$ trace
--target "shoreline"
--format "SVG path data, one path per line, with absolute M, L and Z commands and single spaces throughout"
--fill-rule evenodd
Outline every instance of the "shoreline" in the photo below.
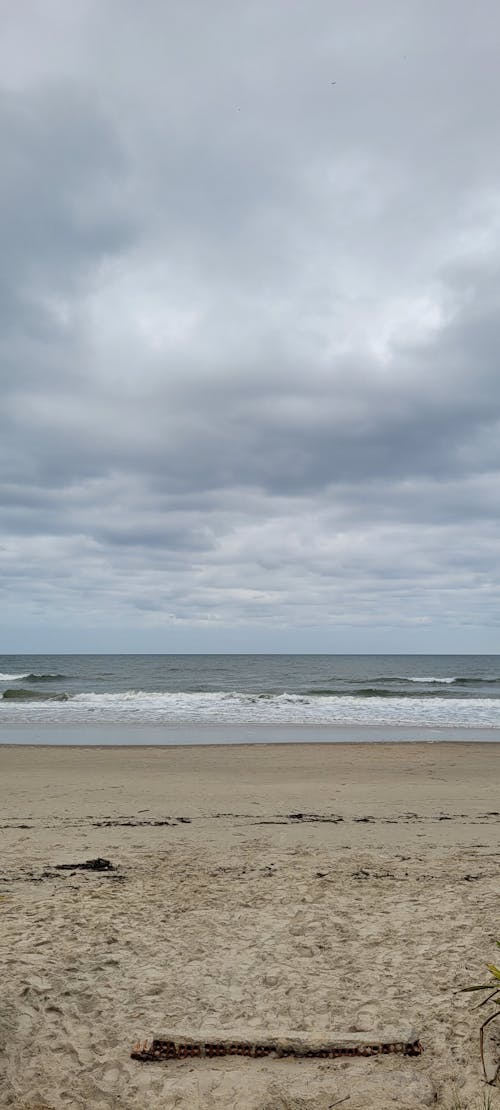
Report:
M 347 749 L 354 748 L 359 749 L 412 748 L 418 747 L 451 749 L 455 747 L 462 749 L 469 746 L 475 749 L 483 747 L 490 748 L 500 743 L 500 738 L 489 740 L 473 739 L 455 740 L 433 740 L 415 739 L 404 741 L 389 739 L 379 740 L 339 741 L 325 740 L 244 741 L 236 743 L 226 742 L 196 743 L 105 743 L 101 742 L 89 743 L 60 743 L 18 742 L 0 741 L 0 751 L 7 750 L 77 751 L 82 750 L 89 751 L 158 751 L 221 750 L 226 751 L 237 750 L 296 749 L 303 748 L 309 750 L 320 748 Z
M 229 747 L 281 745 L 345 744 L 352 745 L 406 744 L 500 743 L 500 729 L 484 726 L 461 728 L 453 726 L 430 727 L 424 726 L 399 726 L 274 724 L 237 725 L 229 724 L 175 724 L 125 723 L 80 725 L 64 722 L 39 725 L 26 724 L 4 725 L 0 723 L 0 746 L 89 747 Z

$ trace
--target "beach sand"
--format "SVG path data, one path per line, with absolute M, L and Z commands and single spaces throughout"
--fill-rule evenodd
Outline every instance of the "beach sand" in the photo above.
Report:
M 19 1108 L 140 1108 L 146 1110 L 322 1110 L 339 1104 L 351 1110 L 410 1110 L 427 1106 L 471 1110 L 484 1106 L 477 1033 L 482 1011 L 473 1011 L 475 996 L 454 993 L 460 986 L 485 979 L 484 962 L 495 959 L 499 923 L 500 746 L 496 744 L 332 744 L 155 748 L 0 747 L 2 854 L 0 877 L 1 996 L 0 1001 L 0 1105 Z M 134 1041 L 173 1031 L 194 1037 L 217 1030 L 250 1036 L 287 1034 L 365 1035 L 368 1042 L 382 1032 L 412 1029 L 425 1048 L 417 1059 L 396 1056 L 329 1060 L 222 1059 L 145 1064 L 129 1058 Z M 96 857 L 111 859 L 116 871 L 57 870 L 56 866 Z M 491 1107 L 500 1106 L 500 1091 L 493 1089 Z

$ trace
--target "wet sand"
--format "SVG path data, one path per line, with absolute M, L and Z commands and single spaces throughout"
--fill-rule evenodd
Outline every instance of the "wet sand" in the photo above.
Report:
M 2 1001 L 0 1008 L 0 1106 L 151 1109 L 325 1110 L 343 1097 L 349 1110 L 430 1107 L 481 1107 L 483 1091 L 477 1041 L 478 1016 L 468 995 L 454 994 L 459 986 L 481 979 L 485 960 L 495 959 L 500 884 L 499 744 L 384 744 L 380 743 L 187 747 L 0 747 L 2 852 L 0 894 Z M 363 1035 L 369 1041 L 384 1031 L 416 1031 L 425 1048 L 421 1058 L 382 1057 L 329 1060 L 208 1060 L 145 1064 L 129 1059 L 133 1042 L 171 1031 L 194 1037 L 216 1030 L 229 1035 Z M 58 865 L 108 858 L 114 871 L 58 870 Z M 491 1109 L 500 1104 L 495 1090 Z

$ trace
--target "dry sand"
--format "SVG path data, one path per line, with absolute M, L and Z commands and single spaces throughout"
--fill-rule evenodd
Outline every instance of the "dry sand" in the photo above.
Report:
M 468 996 L 453 991 L 482 977 L 482 961 L 495 958 L 494 939 L 499 933 L 499 744 L 327 745 L 245 746 L 241 747 L 127 748 L 0 747 L 2 794 L 0 1064 L 0 1105 L 19 1108 L 131 1108 L 195 1110 L 324 1110 L 337 1104 L 349 1110 L 430 1107 L 475 1109 L 484 1106 L 477 1033 L 479 1019 Z M 222 1059 L 144 1065 L 129 1059 L 133 1041 L 166 1031 L 183 1031 L 191 1037 L 214 1029 L 252 1034 L 365 1032 L 368 1041 L 382 1029 L 417 1031 L 425 1048 L 420 1059 L 389 1057 L 316 1061 Z M 111 872 L 56 871 L 55 866 L 98 856 L 109 858 L 119 869 Z M 493 1089 L 491 1107 L 500 1106 L 500 1092 Z

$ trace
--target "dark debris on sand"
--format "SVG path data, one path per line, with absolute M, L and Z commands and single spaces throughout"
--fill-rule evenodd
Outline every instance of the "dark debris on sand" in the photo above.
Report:
M 98 857 L 98 858 L 76 863 L 54 865 L 55 870 L 66 870 L 107 871 L 107 872 L 116 870 L 115 866 L 110 860 Z

